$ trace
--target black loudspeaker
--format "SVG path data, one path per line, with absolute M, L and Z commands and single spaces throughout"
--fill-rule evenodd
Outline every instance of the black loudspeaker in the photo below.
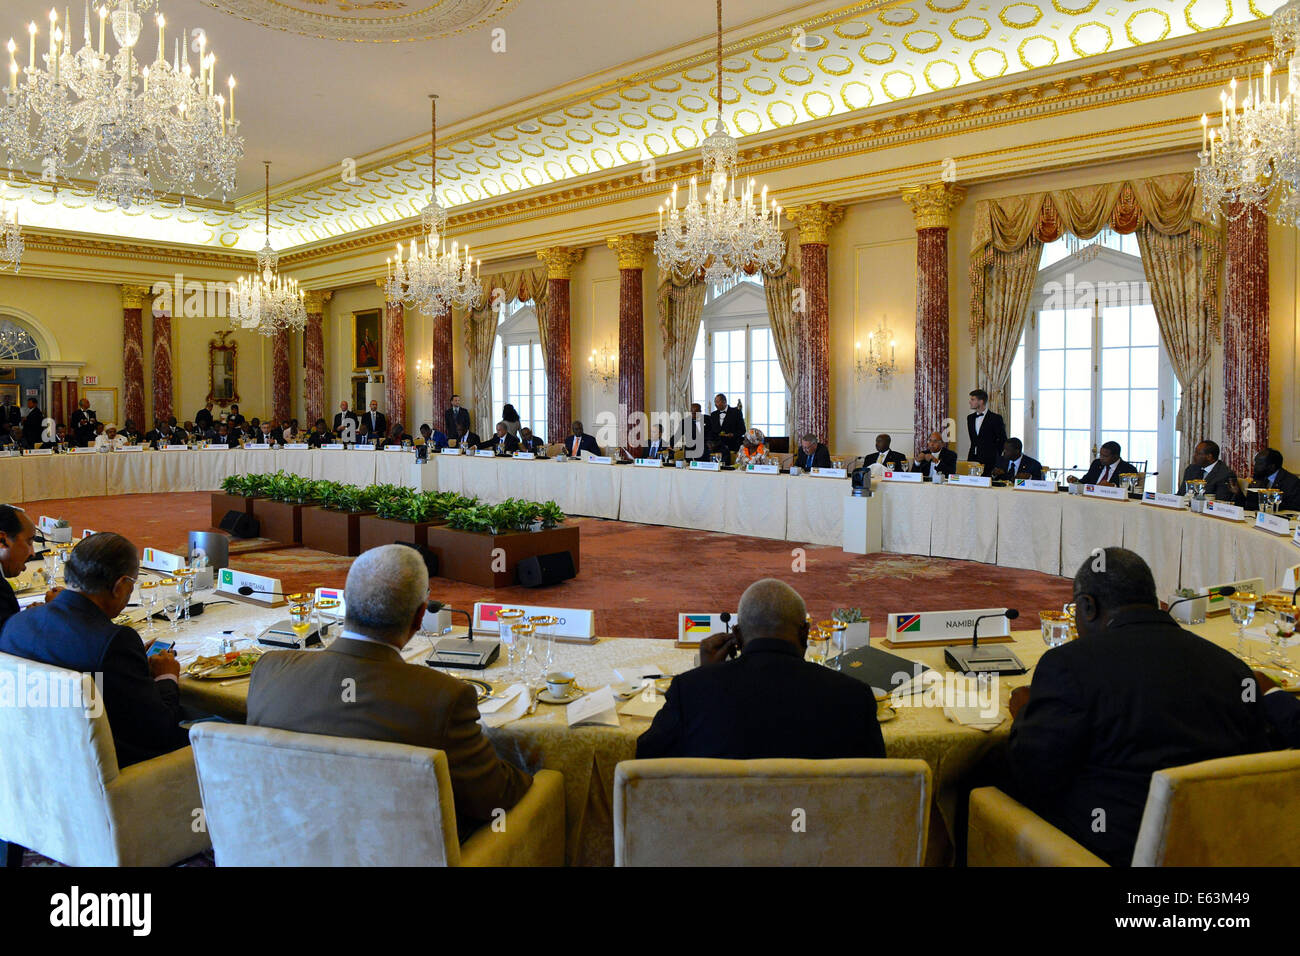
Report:
M 412 542 L 402 541 L 394 543 L 411 548 L 421 555 L 430 578 L 436 577 L 438 572 L 438 556 L 427 548 Z
M 525 587 L 537 587 L 553 585 L 575 577 L 576 573 L 572 554 L 566 551 L 525 558 L 517 564 L 517 579 L 519 584 Z
M 260 532 L 260 522 L 256 517 L 236 510 L 230 510 L 223 517 L 219 526 L 221 530 L 231 533 L 233 537 L 242 539 L 258 537 Z

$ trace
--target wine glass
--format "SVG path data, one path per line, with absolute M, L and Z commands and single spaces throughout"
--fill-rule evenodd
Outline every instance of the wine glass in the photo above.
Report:
M 153 609 L 159 598 L 159 583 L 155 580 L 141 580 L 138 582 L 140 603 L 146 610 L 146 631 L 151 633 L 156 630 L 153 614 Z
M 1042 635 L 1044 642 L 1049 648 L 1057 647 L 1069 642 L 1072 625 L 1072 617 L 1065 612 L 1042 611 L 1039 613 Z
M 175 573 L 177 580 L 177 593 L 182 602 L 183 617 L 187 624 L 190 620 L 190 609 L 195 586 L 196 571 L 188 569 L 178 569 Z
M 514 682 L 518 676 L 518 656 L 519 648 L 515 636 L 514 627 L 523 621 L 525 613 L 522 609 L 512 608 L 501 608 L 497 613 L 498 632 L 501 643 L 505 646 L 507 653 L 507 667 L 504 678 L 507 682 Z
M 304 647 L 307 636 L 311 629 L 313 605 L 302 602 L 295 602 L 290 605 L 289 616 L 291 627 L 299 643 Z
M 166 596 L 163 606 L 163 611 L 170 624 L 170 630 L 174 633 L 179 632 L 179 619 L 182 612 L 183 600 L 179 595 L 173 593 Z
M 530 682 L 530 664 L 532 657 L 535 628 L 531 623 L 523 622 L 512 625 L 511 629 L 514 651 L 519 667 L 520 677 L 526 682 Z
M 326 617 L 336 617 L 335 613 L 340 605 L 339 599 L 322 597 L 319 601 L 314 602 L 318 629 L 323 644 L 328 627 L 335 621 L 325 621 Z
M 1251 592 L 1239 591 L 1234 593 L 1229 597 L 1231 618 L 1238 627 L 1237 656 L 1249 665 L 1255 663 L 1248 651 L 1245 630 L 1253 621 L 1258 603 L 1258 596 Z
M 810 629 L 808 635 L 807 651 L 805 659 L 813 663 L 824 666 L 826 663 L 828 650 L 830 643 L 830 633 L 822 627 L 818 626 Z
M 547 615 L 531 616 L 527 620 L 534 628 L 533 648 L 544 677 L 554 667 L 554 644 L 553 627 L 558 623 L 558 619 Z

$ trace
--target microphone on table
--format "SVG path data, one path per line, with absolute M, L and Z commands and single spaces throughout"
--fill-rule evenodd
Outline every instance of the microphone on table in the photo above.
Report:
M 723 612 L 718 616 L 724 625 L 726 633 L 730 634 L 731 630 L 731 623 L 730 625 L 731 616 L 730 612 Z
M 979 646 L 978 641 L 979 622 L 992 618 L 1004 618 L 1012 621 L 1020 616 L 1018 609 L 1010 608 L 1002 611 L 979 615 L 973 622 L 972 644 L 968 647 L 952 647 L 945 650 L 945 659 L 951 667 L 967 674 L 993 673 L 1004 674 L 1021 674 L 1028 670 L 1015 654 L 1005 647 Z
M 452 608 L 440 601 L 432 600 L 427 603 L 427 612 L 437 614 L 445 610 L 451 614 L 464 614 L 468 624 L 467 635 L 463 641 L 458 638 L 445 638 L 433 642 L 432 648 L 424 663 L 432 667 L 448 667 L 480 670 L 485 669 L 498 657 L 502 645 L 499 639 L 485 638 L 475 639 L 473 635 L 473 619 L 468 611 Z
M 1198 594 L 1179 598 L 1168 604 L 1166 608 L 1167 612 L 1171 611 L 1176 606 L 1191 601 L 1212 596 L 1228 597 L 1237 592 L 1234 586 L 1224 586 L 1211 589 L 1205 594 Z
M 473 624 L 472 618 L 467 610 L 453 608 L 439 601 L 431 600 L 427 604 L 427 609 L 429 613 L 436 614 L 443 610 L 447 610 L 451 614 L 461 614 L 465 616 L 467 620 L 467 631 L 466 640 L 472 640 Z

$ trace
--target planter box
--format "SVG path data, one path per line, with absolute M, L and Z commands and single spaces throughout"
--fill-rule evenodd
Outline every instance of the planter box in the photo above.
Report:
M 252 501 L 252 514 L 260 521 L 260 537 L 286 544 L 301 544 L 303 504 L 276 501 L 266 498 L 257 498 Z
M 427 548 L 438 557 L 439 576 L 486 587 L 508 587 L 516 584 L 516 566 L 525 558 L 567 550 L 573 557 L 575 572 L 579 570 L 579 529 L 575 526 L 532 532 L 512 532 L 496 535 L 480 532 L 461 531 L 438 526 L 427 529 Z M 494 551 L 499 548 L 504 553 L 504 567 L 496 560 L 494 569 Z
M 253 514 L 252 508 L 253 498 L 241 495 L 232 495 L 219 492 L 211 493 L 211 522 L 213 528 L 219 528 L 221 521 L 227 512 L 232 510 L 247 514 Z
M 304 507 L 302 514 L 301 541 L 304 547 L 344 556 L 355 556 L 361 553 L 360 536 L 360 523 L 363 517 L 373 515 L 374 511 L 346 512 L 328 509 L 318 506 Z
M 384 545 L 399 542 L 414 544 L 423 547 L 427 545 L 426 532 L 435 522 L 413 523 L 396 519 L 387 519 L 371 514 L 359 518 L 359 553 Z

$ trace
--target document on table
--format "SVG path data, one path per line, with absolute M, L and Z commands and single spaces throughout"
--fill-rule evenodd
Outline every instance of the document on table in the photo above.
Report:
M 665 697 L 657 693 L 650 694 L 640 693 L 623 705 L 620 711 L 624 716 L 652 719 L 665 704 Z
M 524 716 L 531 703 L 531 696 L 523 683 L 515 683 L 503 691 L 500 698 L 491 698 L 480 702 L 478 706 L 481 721 L 488 727 L 499 727 Z
M 600 725 L 618 727 L 620 722 L 612 689 L 608 685 L 581 698 L 566 706 L 566 715 L 568 726 L 572 727 L 584 724 Z

